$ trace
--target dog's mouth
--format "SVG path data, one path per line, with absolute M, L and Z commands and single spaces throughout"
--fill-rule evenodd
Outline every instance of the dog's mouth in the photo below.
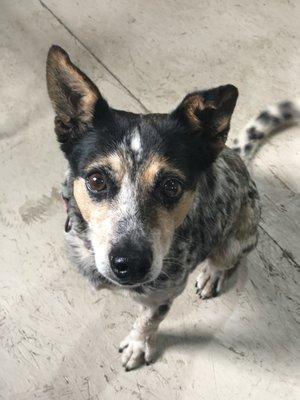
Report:
M 120 287 L 129 288 L 136 288 L 145 284 L 147 284 L 155 280 L 159 274 L 150 274 L 142 278 L 137 279 L 133 276 L 130 278 L 120 278 L 116 277 L 114 273 L 110 272 L 109 274 L 105 274 L 105 277 L 115 285 Z
M 143 285 L 151 282 L 152 280 L 152 279 L 140 281 L 138 282 L 131 282 L 133 281 L 124 282 L 115 279 L 111 280 L 111 282 L 120 287 L 129 288 L 136 288 Z

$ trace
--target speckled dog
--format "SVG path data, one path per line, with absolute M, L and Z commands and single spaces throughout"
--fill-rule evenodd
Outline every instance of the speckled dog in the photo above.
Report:
M 280 104 L 275 113 L 265 112 L 249 127 L 234 151 L 225 146 L 231 118 L 238 95 L 237 89 L 231 85 L 192 93 L 186 96 L 178 107 L 171 113 L 142 115 L 116 110 L 110 107 L 91 80 L 72 64 L 66 52 L 56 45 L 49 50 L 47 65 L 47 79 L 49 95 L 56 113 L 55 132 L 70 166 L 63 189 L 63 196 L 67 205 L 66 237 L 70 256 L 77 268 L 98 288 L 104 286 L 127 290 L 142 307 L 142 311 L 129 334 L 120 346 L 123 364 L 127 371 L 145 362 L 152 362 L 155 349 L 155 336 L 159 324 L 167 314 L 174 298 L 184 290 L 189 273 L 199 266 L 200 273 L 196 283 L 198 295 L 204 299 L 219 294 L 227 271 L 235 266 L 257 244 L 257 229 L 260 217 L 259 197 L 255 185 L 237 151 L 250 156 L 264 137 L 281 124 L 293 120 L 295 110 L 291 103 Z

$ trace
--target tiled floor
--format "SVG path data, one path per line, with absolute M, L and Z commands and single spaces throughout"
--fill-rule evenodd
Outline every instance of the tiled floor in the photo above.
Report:
M 252 170 L 261 192 L 263 212 L 259 245 L 249 258 L 248 264 L 233 277 L 229 290 L 217 299 L 201 302 L 194 293 L 194 274 L 182 296 L 177 299 L 159 334 L 159 356 L 156 364 L 125 374 L 116 348 L 133 323 L 135 308 L 130 298 L 116 296 L 107 291 L 93 292 L 85 281 L 70 266 L 63 252 L 63 235 L 64 211 L 59 199 L 59 187 L 66 165 L 58 149 L 53 130 L 53 114 L 47 95 L 45 81 L 45 58 L 50 45 L 55 42 L 65 48 L 80 67 L 87 72 L 114 106 L 138 112 L 155 111 L 163 112 L 172 109 L 188 91 L 231 82 L 239 86 L 240 98 L 233 121 L 231 138 L 267 104 L 299 95 L 299 28 L 300 6 L 298 1 L 192 1 L 60 0 L 0 0 L 0 140 L 1 185 L 0 200 L 0 399 L 25 400 L 40 399 L 75 400 L 138 399 L 223 400 L 230 399 L 295 400 L 300 398 L 299 374 L 300 324 L 299 299 L 300 229 L 300 130 L 297 126 L 273 138 L 256 157 Z

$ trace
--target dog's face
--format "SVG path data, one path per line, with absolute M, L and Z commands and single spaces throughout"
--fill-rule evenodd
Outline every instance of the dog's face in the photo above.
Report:
M 197 178 L 210 166 L 224 146 L 229 128 L 230 119 L 237 97 L 237 89 L 230 85 L 207 91 L 193 93 L 187 96 L 175 111 L 169 114 L 157 114 L 139 115 L 111 109 L 94 84 L 78 69 L 72 64 L 67 54 L 60 47 L 54 46 L 49 51 L 47 63 L 47 80 L 49 94 L 56 112 L 55 130 L 74 176 L 74 196 L 81 214 L 88 225 L 88 232 L 95 256 L 96 266 L 102 275 L 120 285 L 137 285 L 157 278 L 162 269 L 164 259 L 167 255 L 177 229 L 184 221 L 194 201 Z

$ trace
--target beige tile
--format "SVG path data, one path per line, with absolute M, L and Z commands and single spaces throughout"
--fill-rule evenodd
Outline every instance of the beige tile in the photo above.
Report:
M 112 399 L 219 399 L 292 400 L 300 398 L 299 377 L 299 203 L 299 127 L 276 137 L 258 154 L 253 171 L 261 190 L 264 210 L 260 242 L 257 250 L 251 255 L 247 267 L 241 268 L 229 283 L 230 290 L 217 299 L 200 302 L 194 292 L 194 273 L 184 294 L 177 299 L 171 313 L 161 327 L 159 339 L 160 356 L 155 364 L 129 373 L 123 372 L 117 347 L 128 331 L 136 313 L 131 300 L 105 291 L 93 293 L 88 285 L 70 266 L 63 252 L 63 235 L 64 211 L 57 192 L 66 166 L 53 134 L 53 115 L 47 95 L 45 81 L 45 59 L 49 44 L 56 43 L 66 48 L 74 60 L 91 76 L 114 106 L 138 112 L 146 108 L 153 111 L 165 111 L 173 107 L 188 90 L 231 82 L 240 88 L 241 97 L 233 125 L 233 135 L 267 103 L 299 95 L 299 6 L 297 1 L 252 2 L 164 1 L 45 1 L 51 12 L 38 1 L 16 1 L 2 0 L 0 18 L 0 97 L 0 173 L 2 188 L 0 195 L 0 399 L 24 400 L 39 399 L 101 400 Z M 81 45 L 68 30 L 80 39 Z

